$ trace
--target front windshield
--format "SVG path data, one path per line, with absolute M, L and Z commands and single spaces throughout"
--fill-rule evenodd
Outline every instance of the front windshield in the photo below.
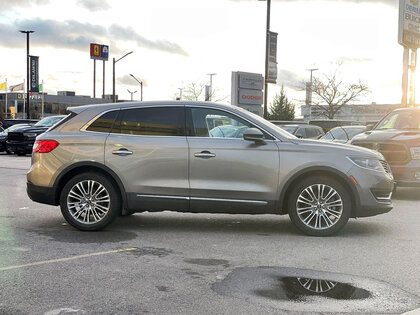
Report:
M 47 117 L 41 120 L 34 125 L 36 127 L 50 127 L 52 126 L 63 118 L 62 116 L 54 116 L 52 117 Z
M 394 129 L 403 129 L 416 130 L 420 130 L 420 113 L 419 109 L 414 111 L 399 111 L 391 113 L 387 116 L 376 126 L 375 130 Z

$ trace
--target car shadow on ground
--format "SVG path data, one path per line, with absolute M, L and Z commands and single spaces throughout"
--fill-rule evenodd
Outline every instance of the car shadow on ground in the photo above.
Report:
M 397 187 L 397 189 L 395 193 L 393 194 L 392 199 L 399 200 L 420 200 L 420 187 Z

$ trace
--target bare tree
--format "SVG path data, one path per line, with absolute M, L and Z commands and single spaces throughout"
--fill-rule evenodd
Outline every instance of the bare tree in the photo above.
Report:
M 314 98 L 313 105 L 316 110 L 329 119 L 334 119 L 334 117 L 341 108 L 350 103 L 358 101 L 364 96 L 370 92 L 367 86 L 359 80 L 359 83 L 346 83 L 339 78 L 336 71 L 328 76 L 324 74 L 324 78 L 322 80 L 318 78 L 314 78 L 312 88 L 313 96 Z
M 205 99 L 205 89 L 206 85 L 207 84 L 199 82 L 201 83 L 189 82 L 182 90 L 182 99 L 184 100 L 195 101 L 204 101 Z M 210 99 L 214 102 L 219 102 L 224 100 L 228 97 L 226 96 L 218 96 L 219 89 L 213 87 L 211 92 Z M 180 96 L 177 92 L 176 97 Z

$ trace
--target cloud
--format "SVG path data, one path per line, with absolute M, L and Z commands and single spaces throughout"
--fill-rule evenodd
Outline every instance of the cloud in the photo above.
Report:
M 321 1 L 338 2 L 344 2 L 363 3 L 375 3 L 389 5 L 394 7 L 398 7 L 399 4 L 397 0 L 323 0 Z M 290 2 L 305 1 L 310 2 L 307 0 L 273 0 L 273 2 Z M 250 1 L 255 1 L 253 0 L 230 0 L 235 2 Z
M 115 54 L 119 54 L 123 52 L 118 46 L 117 41 L 134 41 L 139 47 L 186 56 L 188 55 L 178 44 L 164 40 L 150 40 L 143 37 L 130 27 L 126 28 L 116 25 L 111 25 L 108 29 L 102 26 L 88 23 L 83 23 L 73 20 L 63 21 L 45 20 L 38 18 L 33 19 L 17 21 L 12 24 L 4 24 L 0 23 L 0 28 L 2 32 L 0 39 L 0 46 L 11 48 L 23 48 L 26 44 L 23 35 L 19 36 L 18 30 L 25 29 L 33 30 L 36 32 L 32 35 L 31 45 L 39 47 L 49 47 L 71 49 L 86 52 L 89 48 L 89 44 L 93 42 L 111 43 L 110 48 L 111 52 Z
M 134 86 L 139 87 L 139 83 L 135 80 L 129 75 L 125 75 L 117 78 L 116 81 L 118 84 L 129 86 Z M 147 87 L 148 86 L 147 81 L 141 78 L 137 77 L 138 80 L 142 82 L 143 82 L 143 87 Z
M 79 5 L 93 12 L 97 11 L 106 10 L 110 9 L 110 5 L 108 4 L 106 0 L 78 0 L 77 3 Z
M 13 9 L 16 7 L 26 7 L 36 5 L 41 5 L 49 3 L 49 0 L 12 0 L 8 1 L 2 0 L 0 2 L 0 12 L 4 11 L 8 11 Z
M 277 85 L 283 85 L 292 89 L 297 90 L 302 90 L 303 83 L 301 82 L 304 82 L 304 78 L 293 72 L 288 70 L 280 70 L 278 71 L 277 80 Z

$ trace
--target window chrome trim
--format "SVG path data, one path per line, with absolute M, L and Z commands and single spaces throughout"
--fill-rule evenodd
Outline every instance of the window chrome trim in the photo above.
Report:
M 245 203 L 259 205 L 267 205 L 268 203 L 267 201 L 251 200 L 232 199 L 212 198 L 198 197 L 178 196 L 156 195 L 151 195 L 137 194 L 137 197 L 144 198 L 150 198 L 171 199 L 181 200 L 202 201 L 209 201 L 224 202 Z
M 275 140 L 277 140 L 282 141 L 275 136 L 264 128 L 254 122 L 249 120 L 248 118 L 244 118 L 244 117 L 238 114 L 227 109 L 223 109 L 213 106 L 200 106 L 188 104 L 184 106 L 187 108 L 207 109 L 212 109 L 227 112 L 235 116 L 237 116 L 253 125 L 258 126 L 258 128 L 262 130 L 271 136 Z M 210 137 L 199 137 L 202 138 L 212 138 Z M 243 139 L 241 138 L 230 138 L 233 139 Z M 190 136 L 188 137 L 195 138 L 194 136 Z M 265 140 L 273 140 L 271 139 L 262 139 Z M 228 139 L 226 138 L 218 138 L 221 139 Z M 213 138 L 211 139 L 215 139 L 217 138 Z

